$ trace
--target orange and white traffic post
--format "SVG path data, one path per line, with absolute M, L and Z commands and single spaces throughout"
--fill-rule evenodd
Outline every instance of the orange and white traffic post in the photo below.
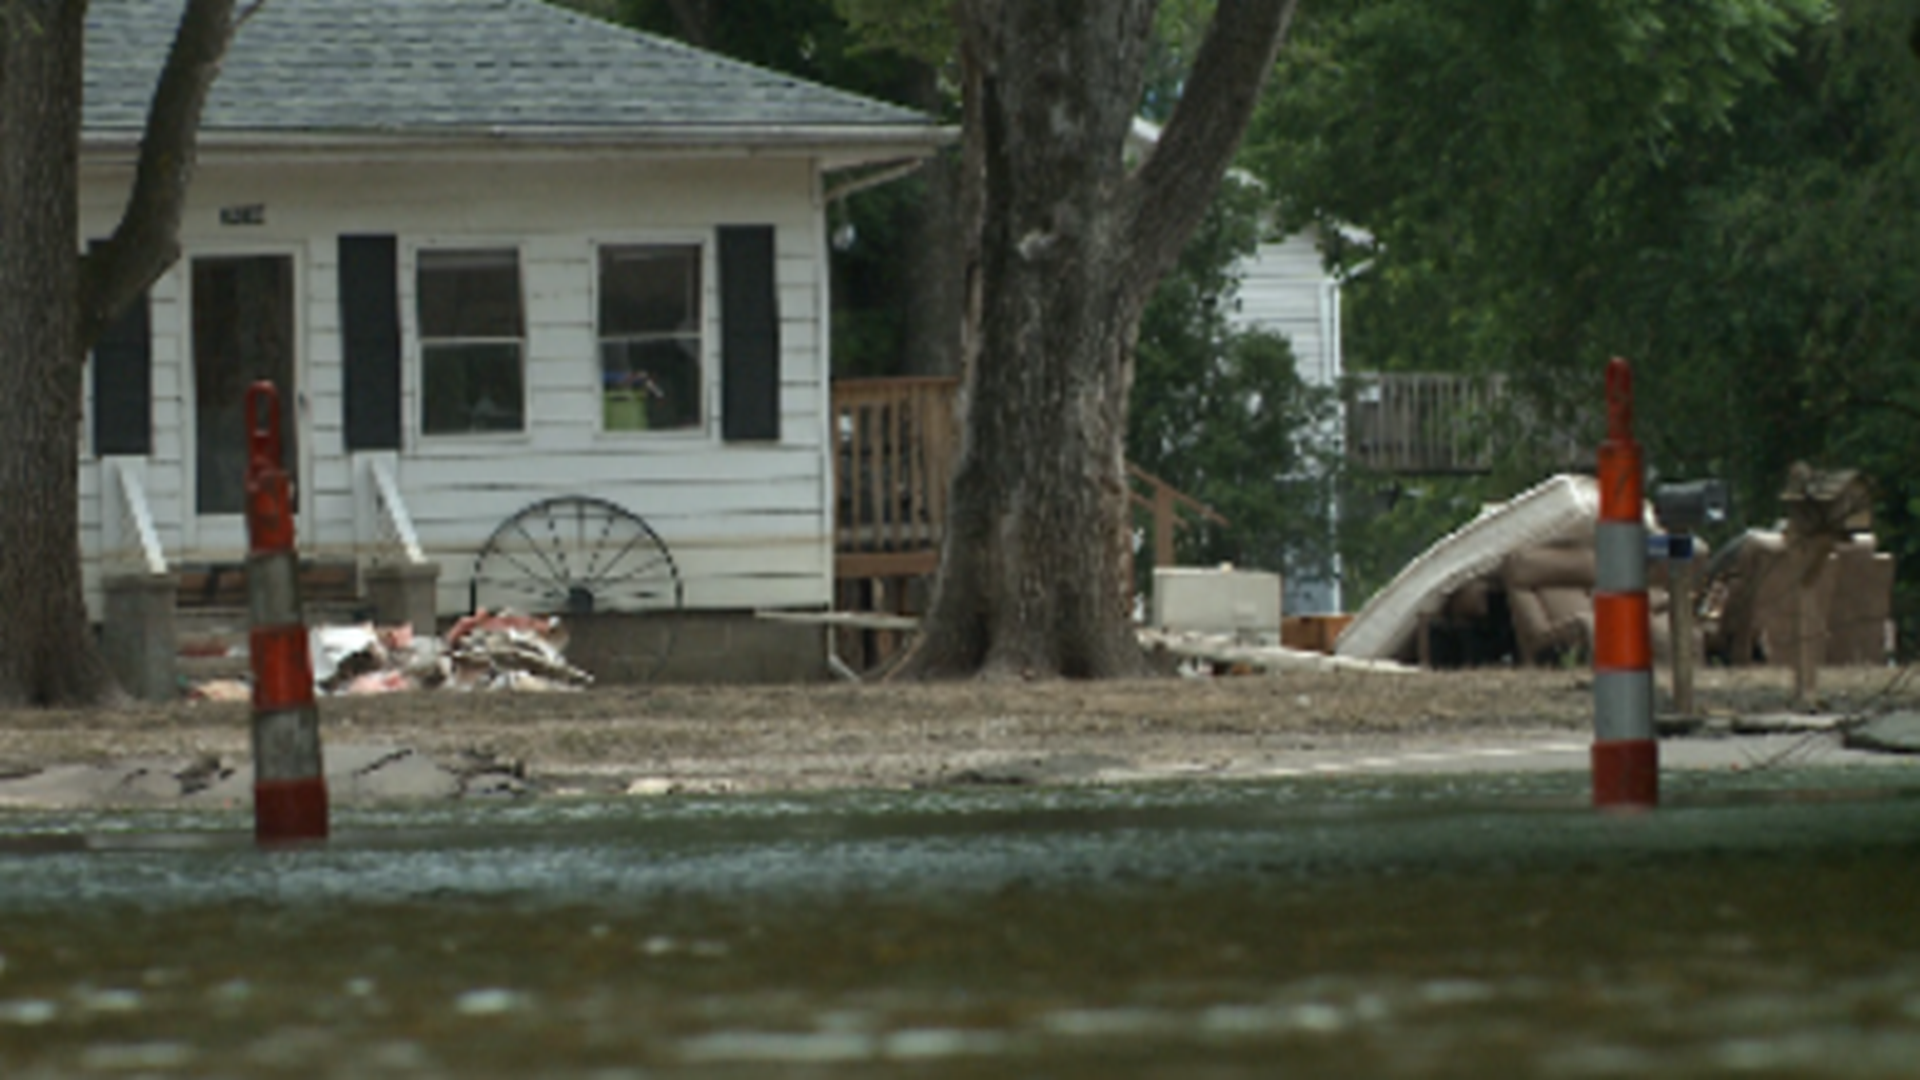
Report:
M 263 844 L 326 839 L 329 822 L 310 649 L 300 598 L 291 484 L 284 467 L 279 394 L 271 381 L 251 384 L 244 396 L 248 433 L 246 511 L 249 539 L 247 566 L 252 674 L 252 731 L 256 840 Z
M 1632 433 L 1632 376 L 1627 361 L 1615 357 L 1606 369 L 1608 433 L 1598 452 L 1599 509 L 1595 543 L 1596 567 L 1594 648 L 1595 740 L 1591 749 L 1594 806 L 1605 808 L 1651 808 L 1658 803 L 1658 749 L 1653 719 L 1653 687 L 1650 612 L 1647 591 L 1647 536 L 1645 527 L 1643 454 Z

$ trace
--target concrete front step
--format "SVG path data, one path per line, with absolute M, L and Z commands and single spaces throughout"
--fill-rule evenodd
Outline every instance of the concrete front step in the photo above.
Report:
M 177 572 L 178 581 L 176 610 L 244 608 L 248 600 L 246 567 L 244 563 L 183 564 Z M 301 560 L 299 568 L 300 593 L 308 603 L 361 603 L 358 565 L 351 561 Z

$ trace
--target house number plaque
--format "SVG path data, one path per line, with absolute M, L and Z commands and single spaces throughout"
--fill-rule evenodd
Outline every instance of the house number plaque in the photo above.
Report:
M 260 226 L 266 224 L 266 208 L 264 204 L 256 203 L 222 207 L 219 212 L 220 223 L 224 226 Z

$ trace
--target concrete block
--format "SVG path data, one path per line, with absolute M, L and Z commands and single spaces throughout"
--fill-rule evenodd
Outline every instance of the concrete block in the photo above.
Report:
M 174 620 L 174 607 L 179 581 L 174 574 L 132 574 L 109 577 L 103 582 L 104 608 L 101 643 L 106 662 L 123 689 L 137 698 L 149 701 L 169 701 L 177 697 L 177 645 Z
M 766 683 L 816 681 L 827 679 L 826 631 L 818 626 L 775 622 L 756 618 L 751 612 L 685 612 L 673 615 L 600 615 L 562 619 L 570 638 L 565 650 L 568 660 L 592 674 L 599 685 L 619 685 L 647 681 L 673 683 Z M 666 658 L 657 671 L 650 670 L 660 653 L 664 634 L 673 637 Z
M 436 593 L 440 570 L 438 563 L 429 562 L 422 564 L 380 564 L 368 567 L 361 574 L 364 590 L 376 613 L 375 618 L 382 625 L 410 624 L 416 634 L 431 636 L 437 631 Z

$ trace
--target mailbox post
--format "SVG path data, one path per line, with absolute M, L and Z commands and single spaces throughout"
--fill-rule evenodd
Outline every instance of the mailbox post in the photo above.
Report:
M 1673 643 L 1672 670 L 1675 711 L 1685 718 L 1694 714 L 1693 677 L 1694 612 L 1692 595 L 1693 533 L 1704 525 L 1725 521 L 1728 501 L 1726 484 L 1719 480 L 1703 480 L 1680 483 L 1663 483 L 1656 485 L 1653 495 L 1655 515 L 1665 535 L 1665 554 L 1668 565 L 1670 630 Z

